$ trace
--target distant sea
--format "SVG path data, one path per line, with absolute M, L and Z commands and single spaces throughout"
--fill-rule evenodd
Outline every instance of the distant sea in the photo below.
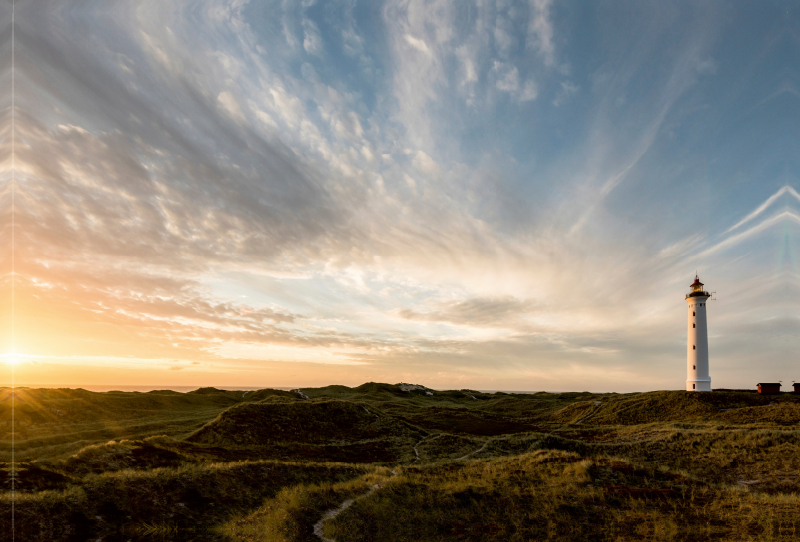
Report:
M 180 386 L 156 385 L 148 386 L 114 385 L 69 385 L 65 386 L 47 385 L 29 385 L 23 384 L 16 387 L 41 388 L 48 388 L 52 389 L 61 387 L 71 389 L 81 388 L 89 391 L 98 392 L 118 391 L 131 392 L 140 392 L 144 393 L 155 390 L 168 390 L 183 393 L 189 392 L 205 386 Z M 230 390 L 253 391 L 267 388 L 288 391 L 296 389 L 303 386 L 288 387 L 268 386 L 211 386 L 218 389 L 225 390 Z M 487 390 L 476 390 L 485 393 L 493 393 L 497 392 L 525 394 L 538 393 L 534 391 Z M 447 391 L 445 390 L 439 390 L 433 389 L 436 391 Z M 0 387 L 8 386 L 0 384 Z M 313 388 L 319 386 L 308 386 Z
M 128 392 L 147 392 L 155 390 L 169 390 L 184 393 L 192 391 L 204 386 L 170 386 L 164 385 L 142 386 L 120 385 L 70 385 L 66 386 L 46 385 L 23 385 L 17 387 L 42 388 L 48 388 L 52 389 L 61 387 L 71 389 L 75 389 L 79 388 L 95 392 L 121 391 Z M 253 391 L 267 388 L 287 391 L 297 389 L 296 387 L 278 387 L 260 386 L 256 387 L 238 386 L 212 386 L 218 389 L 227 390 Z

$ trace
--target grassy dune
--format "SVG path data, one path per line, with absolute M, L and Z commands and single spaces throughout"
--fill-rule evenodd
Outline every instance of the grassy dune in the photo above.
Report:
M 604 458 L 585 458 L 575 453 L 551 450 L 539 450 L 522 456 L 405 469 L 379 492 L 356 503 L 328 525 L 325 534 L 338 540 L 368 541 L 449 540 L 549 540 L 626 539 L 639 540 L 648 538 L 677 539 L 705 538 L 748 539 L 755 535 L 794 534 L 796 513 L 800 500 L 796 495 L 780 500 L 750 494 L 742 490 L 714 486 L 668 470 L 639 468 L 624 460 Z
M 243 401 L 242 392 L 182 393 L 159 391 L 146 393 L 130 392 L 115 392 L 99 393 L 78 389 L 38 389 L 16 388 L 13 399 L 9 388 L 0 388 L 0 461 L 10 461 L 11 438 L 14 431 L 16 459 L 20 461 L 54 459 L 74 453 L 87 445 L 123 438 L 141 438 L 161 434 L 179 437 L 185 436 L 216 417 L 222 411 Z M 12 401 L 15 408 L 14 425 L 12 429 L 11 414 Z
M 194 465 L 141 471 L 128 470 L 83 476 L 77 484 L 60 491 L 22 492 L 17 494 L 15 516 L 16 540 L 85 540 L 110 537 L 129 539 L 133 536 L 147 534 L 173 535 L 175 540 L 214 538 L 207 533 L 210 527 L 255 507 L 284 488 L 345 481 L 364 474 L 367 467 L 330 463 L 323 464 L 258 461 Z M 3 540 L 9 540 L 10 527 L 4 514 Z M 10 495 L 0 495 L 0 506 L 8 508 Z
M 369 383 L 355 388 L 336 386 L 292 392 L 265 390 L 244 393 L 203 388 L 194 392 L 108 393 L 68 390 L 0 390 L 0 495 L 0 539 L 10 539 L 11 481 L 16 485 L 15 535 L 17 540 L 194 540 L 201 541 L 318 540 L 312 528 L 322 515 L 345 500 L 361 496 L 351 507 L 321 526 L 335 540 L 629 540 L 652 539 L 709 540 L 794 540 L 800 530 L 800 397 L 790 394 L 770 396 L 728 391 L 700 394 L 667 391 L 635 394 L 548 393 L 526 394 L 482 393 L 467 389 L 440 392 L 424 389 L 404 391 L 397 385 Z M 12 429 L 17 446 L 14 468 L 8 462 Z M 9 417 L 13 399 L 16 411 L 14 428 Z
M 342 443 L 386 437 L 390 435 L 399 437 L 418 438 L 421 432 L 373 407 L 342 400 L 323 400 L 286 403 L 252 403 L 237 405 L 224 411 L 211 422 L 185 439 L 190 442 L 231 446 L 249 446 L 281 442 L 314 443 L 322 444 L 334 441 Z

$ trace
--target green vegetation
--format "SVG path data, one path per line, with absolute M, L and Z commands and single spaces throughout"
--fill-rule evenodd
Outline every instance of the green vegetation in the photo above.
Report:
M 249 542 L 307 540 L 319 540 L 313 533 L 313 527 L 328 510 L 334 509 L 347 500 L 354 499 L 387 482 L 391 477 L 391 472 L 384 467 L 365 474 L 358 478 L 344 482 L 333 483 L 313 484 L 285 488 L 273 498 L 268 500 L 253 513 L 229 521 L 216 530 L 219 534 L 233 540 L 245 540 Z
M 178 468 L 159 468 L 145 471 L 127 470 L 82 476 L 80 483 L 60 491 L 18 492 L 16 501 L 15 528 L 17 540 L 68 540 L 85 535 L 85 540 L 116 535 L 145 534 L 149 529 L 164 535 L 173 533 L 176 540 L 203 536 L 209 528 L 237 514 L 254 508 L 283 488 L 328 482 L 344 481 L 364 474 L 365 469 L 353 465 L 258 461 L 188 465 Z M 0 506 L 9 507 L 10 495 L 1 496 Z M 3 524 L 4 540 L 10 529 L 9 525 Z
M 135 540 L 258 541 L 318 540 L 313 526 L 335 540 L 630 540 L 653 539 L 710 540 L 795 540 L 800 528 L 800 395 L 762 396 L 748 392 L 603 394 L 580 393 L 490 394 L 471 390 L 437 391 L 371 383 L 354 388 L 335 386 L 291 392 L 272 390 L 245 392 L 202 388 L 193 392 L 103 393 L 71 390 L 0 389 L 0 539 L 10 539 L 11 483 L 15 483 L 15 536 L 19 541 Z M 324 514 L 352 498 L 352 505 L 318 525 Z M 15 442 L 15 466 L 10 465 L 12 431 Z M 12 400 L 15 408 L 15 424 L 10 423 Z
M 74 453 L 85 446 L 122 438 L 143 438 L 154 435 L 168 435 L 180 438 L 189 434 L 217 416 L 223 410 L 243 401 L 243 392 L 198 393 L 194 392 L 185 394 L 168 391 L 160 391 L 147 393 L 129 392 L 94 393 L 81 389 L 41 389 L 15 388 L 14 393 L 15 420 L 13 429 L 11 418 L 12 397 L 10 388 L 0 388 L 0 461 L 10 462 L 11 436 L 14 431 L 16 461 L 24 461 L 54 459 Z
M 795 534 L 794 516 L 800 503 L 796 495 L 782 500 L 754 497 L 740 490 L 714 486 L 665 470 L 636 468 L 627 461 L 601 458 L 586 459 L 575 453 L 550 450 L 540 450 L 515 457 L 407 469 L 369 498 L 360 500 L 330 523 L 324 534 L 338 540 L 366 541 L 451 540 L 514 540 L 660 539 L 688 539 L 700 534 L 710 537 L 746 539 L 755 534 Z

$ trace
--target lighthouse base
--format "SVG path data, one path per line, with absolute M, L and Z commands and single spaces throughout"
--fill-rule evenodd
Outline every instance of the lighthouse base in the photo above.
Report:
M 705 391 L 709 392 L 712 391 L 710 378 L 707 380 L 686 380 L 686 391 L 698 391 L 696 392 Z

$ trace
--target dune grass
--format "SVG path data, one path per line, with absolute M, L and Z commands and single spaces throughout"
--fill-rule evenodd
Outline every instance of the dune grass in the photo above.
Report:
M 363 475 L 373 467 L 332 463 L 301 463 L 257 461 L 246 462 L 188 465 L 177 468 L 159 468 L 147 471 L 128 470 L 83 476 L 80 486 L 74 485 L 62 491 L 21 492 L 16 495 L 16 531 L 18 540 L 65 540 L 84 533 L 96 538 L 116 533 L 136 534 L 154 528 L 163 535 L 174 533 L 176 540 L 203 536 L 210 538 L 209 529 L 214 525 L 251 510 L 286 487 L 305 486 L 326 482 L 333 483 L 346 481 Z M 0 516 L 0 539 L 11 539 L 8 513 Z M 0 508 L 8 510 L 10 494 L 0 495 Z
M 788 394 L 654 392 L 637 394 L 515 394 L 420 390 L 404 391 L 396 385 L 370 383 L 354 388 L 335 386 L 291 392 L 268 390 L 247 393 L 204 388 L 195 392 L 95 393 L 82 390 L 16 390 L 0 389 L 0 459 L 7 457 L 12 430 L 17 443 L 17 464 L 0 466 L 0 539 L 8 538 L 11 479 L 16 483 L 16 540 L 81 541 L 84 533 L 110 540 L 315 540 L 312 528 L 323 512 L 379 483 L 382 487 L 324 525 L 326 534 L 338 540 L 657 540 L 788 540 L 795 535 L 800 479 L 800 397 Z M 9 415 L 12 399 L 19 413 L 12 428 Z
M 255 511 L 247 516 L 231 520 L 217 527 L 216 532 L 231 541 L 244 542 L 281 542 L 319 540 L 314 534 L 314 527 L 326 511 L 337 508 L 344 501 L 355 498 L 366 493 L 374 486 L 387 483 L 392 477 L 391 470 L 385 467 L 378 467 L 357 478 L 343 482 L 333 483 L 321 483 L 289 487 L 282 490 L 273 498 L 269 499 Z
M 243 401 L 242 392 L 224 392 L 203 394 L 166 392 L 115 392 L 97 393 L 84 390 L 15 388 L 13 397 L 10 388 L 1 388 L 0 393 L 0 462 L 10 462 L 11 433 L 14 433 L 16 461 L 48 460 L 67 457 L 86 446 L 121 439 L 139 439 L 161 434 L 182 438 L 212 420 L 222 411 Z M 15 408 L 13 428 L 11 418 L 12 402 Z
M 537 540 L 684 539 L 711 538 L 745 540 L 755 536 L 789 540 L 797 535 L 800 522 L 797 513 L 800 500 L 796 494 L 777 499 L 740 490 L 712 485 L 667 470 L 642 468 L 620 459 L 587 459 L 570 452 L 542 450 L 516 457 L 437 465 L 433 467 L 407 468 L 378 492 L 357 502 L 328 525 L 325 534 L 337 540 L 359 541 L 364 540 L 400 541 L 415 540 Z

